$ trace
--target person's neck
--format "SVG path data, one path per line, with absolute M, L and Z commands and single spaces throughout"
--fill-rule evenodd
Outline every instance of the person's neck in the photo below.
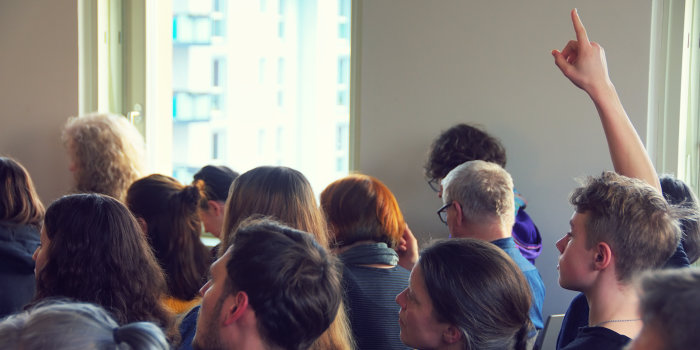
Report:
M 464 224 L 461 229 L 452 236 L 456 238 L 473 238 L 488 242 L 492 242 L 501 239 L 511 237 L 511 229 L 507 229 L 500 221 L 487 221 L 481 222 L 469 221 Z
M 638 309 L 638 297 L 635 289 L 631 284 L 620 282 L 616 277 L 614 271 L 607 271 L 600 275 L 593 287 L 584 293 L 588 301 L 589 307 L 589 326 L 597 326 L 607 328 L 630 338 L 635 338 L 641 329 L 642 323 Z

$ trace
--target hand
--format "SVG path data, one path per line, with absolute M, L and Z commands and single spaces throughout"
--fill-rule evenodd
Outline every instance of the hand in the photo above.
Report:
M 415 237 L 406 223 L 405 228 L 396 250 L 399 257 L 399 261 L 398 264 L 403 267 L 410 271 L 418 260 L 419 256 L 418 249 L 418 243 Z
M 579 17 L 576 8 L 571 13 L 572 20 L 577 39 L 569 41 L 562 51 L 554 50 L 552 52 L 556 64 L 565 76 L 571 80 L 576 86 L 582 89 L 592 96 L 604 89 L 612 86 L 608 73 L 607 65 L 604 50 L 597 43 L 589 41 L 586 31 Z

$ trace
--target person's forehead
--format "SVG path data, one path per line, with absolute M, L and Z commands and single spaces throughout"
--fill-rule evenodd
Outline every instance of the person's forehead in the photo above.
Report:
M 226 266 L 231 257 L 232 253 L 232 248 L 228 248 L 224 255 L 223 255 L 212 264 L 211 268 L 212 278 L 216 275 L 225 272 Z

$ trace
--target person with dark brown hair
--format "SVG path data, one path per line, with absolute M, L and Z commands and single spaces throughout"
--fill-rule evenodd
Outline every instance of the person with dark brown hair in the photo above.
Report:
M 528 313 L 531 298 L 530 291 L 520 269 L 505 252 L 490 243 L 470 238 L 458 238 L 441 241 L 425 249 L 411 274 L 409 287 L 396 297 L 396 302 L 400 305 L 399 322 L 401 330 L 401 340 L 408 346 L 418 349 L 496 350 L 526 350 L 528 335 L 532 328 Z
M 197 186 L 183 186 L 174 178 L 158 174 L 154 174 L 138 180 L 129 187 L 126 199 L 127 205 L 137 219 L 148 239 L 157 260 L 165 273 L 168 293 L 165 303 L 169 310 L 177 314 L 186 312 L 199 302 L 198 290 L 204 285 L 211 260 L 210 252 L 200 239 L 202 225 L 198 212 L 199 204 L 203 197 Z
M 335 250 L 344 265 L 343 274 L 343 283 L 348 314 L 358 349 L 408 349 L 399 339 L 399 329 L 395 315 L 400 310 L 394 300 L 396 295 L 408 286 L 409 271 L 400 265 L 399 254 L 395 251 L 404 232 L 407 228 L 395 197 L 381 181 L 368 175 L 355 174 L 337 180 L 326 187 L 320 196 L 321 207 L 326 217 L 334 242 Z
M 498 139 L 475 125 L 463 124 L 457 124 L 442 132 L 433 142 L 429 151 L 429 155 L 424 167 L 425 175 L 431 188 L 438 193 L 438 197 L 442 197 L 443 191 L 443 185 L 442 181 L 450 171 L 465 162 L 479 160 L 496 164 L 505 169 L 506 165 L 506 150 Z M 536 258 L 540 255 L 542 247 L 542 239 L 537 227 L 525 210 L 527 203 L 525 198 L 513 187 L 515 220 L 511 228 L 513 240 L 522 255 L 534 265 Z
M 243 173 L 232 183 L 226 206 L 226 210 L 221 238 L 221 247 L 229 247 L 233 241 L 233 236 L 241 223 L 251 217 L 268 217 L 292 228 L 310 233 L 322 247 L 329 248 L 329 238 L 326 222 L 318 206 L 310 184 L 302 172 L 286 167 L 261 166 Z M 342 304 L 333 322 L 312 346 L 312 350 L 349 350 L 353 348 L 352 334 L 344 308 Z M 193 336 L 199 308 L 194 308 L 181 323 L 180 330 L 183 336 L 183 345 L 180 349 L 188 349 Z M 220 249 L 218 255 L 222 256 L 227 249 Z
M 36 265 L 37 291 L 33 301 L 37 302 L 49 298 L 66 298 L 99 305 L 109 311 L 119 325 L 142 321 L 153 322 L 163 329 L 171 343 L 177 343 L 179 339 L 173 315 L 165 309 L 161 302 L 166 286 L 164 276 L 135 218 L 122 203 L 111 197 L 98 194 L 76 194 L 65 196 L 53 202 L 47 209 L 41 234 L 41 244 L 33 255 Z
M 315 342 L 328 328 L 335 318 L 342 301 L 341 273 L 337 258 L 319 245 L 309 233 L 293 229 L 267 219 L 259 220 L 246 220 L 233 237 L 233 243 L 212 266 L 210 279 L 202 289 L 203 299 L 193 346 L 202 350 L 237 349 L 272 349 L 305 350 L 311 348 Z
M 35 190 L 32 180 L 24 167 L 13 159 L 0 156 L 0 262 L 0 318 L 21 310 L 22 306 L 31 301 L 35 290 L 34 263 L 32 255 L 39 243 L 39 232 L 44 213 L 44 208 Z
M 199 214 L 204 226 L 205 231 L 210 233 L 219 239 L 222 230 L 225 207 L 225 203 L 228 196 L 230 185 L 240 174 L 225 166 L 208 165 L 201 168 L 193 177 L 194 179 L 192 184 L 200 188 L 204 194 L 200 203 Z

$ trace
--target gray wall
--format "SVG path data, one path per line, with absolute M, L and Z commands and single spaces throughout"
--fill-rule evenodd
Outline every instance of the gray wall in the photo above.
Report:
M 513 176 L 516 186 L 529 200 L 528 211 L 538 225 L 543 237 L 544 249 L 536 264 L 546 284 L 545 314 L 563 313 L 573 294 L 558 287 L 556 269 L 558 253 L 553 243 L 568 230 L 568 221 L 573 211 L 566 198 L 576 184 L 574 178 L 612 168 L 596 111 L 586 94 L 572 85 L 555 67 L 550 50 L 563 48 L 567 41 L 575 38 L 569 15 L 570 9 L 577 7 L 591 39 L 605 47 L 612 79 L 638 131 L 644 137 L 646 128 L 651 2 L 635 0 L 544 1 L 426 0 L 365 0 L 360 2 L 360 46 L 354 53 L 359 61 L 358 82 L 359 170 L 377 177 L 386 183 L 397 196 L 407 221 L 421 240 L 447 236 L 447 228 L 439 222 L 435 212 L 442 204 L 423 180 L 422 167 L 430 142 L 441 131 L 458 122 L 477 122 L 502 140 L 508 151 L 507 169 Z
M 46 204 L 68 191 L 71 181 L 67 159 L 60 140 L 60 130 L 67 117 L 78 113 L 78 37 L 77 0 L 30 1 L 22 0 L 0 1 L 0 102 L 2 108 L 0 115 L 0 155 L 14 157 L 28 169 L 34 181 L 42 201 Z

